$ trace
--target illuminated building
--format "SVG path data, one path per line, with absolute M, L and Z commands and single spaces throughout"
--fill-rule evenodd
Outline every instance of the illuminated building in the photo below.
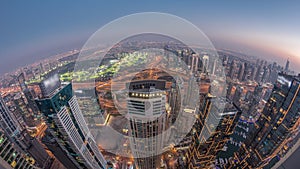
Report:
M 39 113 L 38 109 L 34 100 L 35 96 L 35 94 L 33 90 L 29 88 L 28 87 L 25 82 L 25 78 L 24 73 L 21 73 L 17 78 L 21 91 L 23 92 L 25 97 L 28 104 L 26 105 L 29 109 L 29 112 L 34 115 L 37 116 Z M 38 120 L 37 123 L 39 122 Z
M 11 169 L 15 168 L 16 169 L 32 169 L 36 168 L 34 159 L 17 148 L 15 146 L 0 128 L 0 168 Z
M 193 135 L 192 142 L 186 154 L 187 160 L 187 169 L 200 169 L 215 168 L 215 161 L 218 154 L 221 151 L 228 140 L 234 129 L 241 114 L 241 112 L 234 104 L 230 103 L 224 98 L 217 98 L 211 95 L 212 94 L 207 94 L 206 96 L 198 117 L 193 129 Z M 224 108 L 224 110 L 221 109 Z
M 0 99 L 0 124 L 1 128 L 5 131 L 10 138 L 18 138 L 16 137 L 20 136 L 21 131 L 23 130 L 21 126 L 14 115 L 10 112 L 1 96 Z
M 130 145 L 132 153 L 135 159 L 135 164 L 138 169 L 155 169 L 160 167 L 161 160 L 159 155 L 160 155 L 163 148 L 163 144 L 164 140 L 163 131 L 165 130 L 166 120 L 166 116 L 167 116 L 165 107 L 166 101 L 165 81 L 153 80 L 142 80 L 128 83 L 129 93 L 127 100 L 127 107 L 128 111 L 127 115 L 129 119 L 129 127 Z
M 46 168 L 50 166 L 52 162 L 50 158 L 42 146 L 36 139 L 31 137 L 27 131 L 22 127 L 21 126 L 13 114 L 9 111 L 2 98 L 0 96 L 0 125 L 10 140 L 11 142 L 15 143 L 17 147 L 21 150 L 28 152 L 35 160 L 38 163 L 39 167 Z
M 31 127 L 33 127 L 37 125 L 35 122 L 33 113 L 31 112 L 29 112 L 28 108 L 23 97 L 22 97 L 21 93 L 19 93 L 14 96 L 14 102 L 16 107 L 15 114 L 20 114 L 23 119 L 18 118 L 18 121 L 23 120 L 25 121 L 26 126 Z
M 235 155 L 228 168 L 244 168 L 248 169 L 253 168 L 262 168 L 267 169 L 271 168 L 275 161 L 284 156 L 286 151 L 290 149 L 289 144 L 293 139 L 291 139 L 299 134 L 300 115 L 299 108 L 300 110 L 300 84 L 299 77 L 295 77 L 283 74 L 279 74 L 270 97 L 266 104 L 264 109 L 258 120 L 256 122 L 254 128 L 250 130 L 250 136 Z
M 51 92 L 41 99 L 37 100 L 37 104 L 41 112 L 42 112 L 46 119 L 45 119 L 49 129 L 48 134 L 43 141 L 52 152 L 63 165 L 67 168 L 78 168 L 101 169 L 106 169 L 106 162 L 99 149 L 93 137 L 90 132 L 79 107 L 76 97 L 73 94 L 71 83 L 56 89 L 51 89 Z M 50 86 L 56 86 L 58 85 L 52 84 Z M 48 89 L 45 91 L 49 91 Z

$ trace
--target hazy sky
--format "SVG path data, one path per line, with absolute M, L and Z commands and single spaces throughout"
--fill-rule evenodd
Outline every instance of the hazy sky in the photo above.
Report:
M 139 12 L 163 12 L 173 14 L 186 19 L 198 26 L 203 32 L 207 34 L 217 48 L 225 48 L 257 56 L 284 64 L 288 56 L 291 61 L 291 67 L 300 72 L 300 2 L 294 1 L 265 0 L 249 1 L 216 1 L 212 0 L 202 1 L 182 1 L 178 2 L 170 1 L 151 1 L 147 2 L 135 1 L 102 1 L 98 0 L 78 1 L 64 0 L 66 1 L 53 0 L 49 1 L 29 0 L 20 2 L 4 1 L 0 1 L 0 74 L 13 70 L 18 67 L 31 63 L 40 58 L 44 58 L 73 48 L 80 48 L 88 38 L 90 36 L 103 25 L 113 20 L 126 15 Z

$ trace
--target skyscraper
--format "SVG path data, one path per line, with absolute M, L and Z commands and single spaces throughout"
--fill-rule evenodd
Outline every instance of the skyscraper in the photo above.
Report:
M 209 68 L 209 56 L 208 55 L 204 55 L 203 58 L 203 62 L 202 60 L 203 64 L 203 70 L 202 68 L 203 72 L 208 72 Z
M 254 64 L 251 71 L 251 75 L 250 80 L 254 81 L 256 77 L 258 70 L 258 69 Z
M 228 168 L 260 168 L 269 169 L 274 165 L 274 161 L 278 161 L 278 158 L 283 157 L 290 147 L 291 145 L 292 138 L 299 134 L 300 112 L 299 113 L 300 105 L 299 103 L 300 99 L 300 82 L 299 77 L 295 77 L 283 74 L 280 74 L 275 85 L 271 95 L 262 113 L 256 122 L 254 128 L 250 130 L 251 135 L 242 146 L 238 152 L 236 152 L 234 158 Z
M 77 100 L 80 106 L 80 108 L 82 112 L 86 122 L 88 126 L 99 125 L 104 123 L 105 122 L 104 111 L 105 110 L 101 109 L 97 95 L 96 89 L 94 88 L 86 88 L 88 89 L 84 89 L 76 90 L 74 91 L 77 98 Z
M 234 78 L 235 74 L 235 66 L 236 68 L 235 60 L 232 60 L 229 71 L 229 76 L 232 80 Z
M 286 72 L 289 71 L 289 62 L 290 64 L 289 59 L 287 59 L 285 67 L 285 70 Z
M 35 96 L 34 95 L 34 91 L 32 89 L 28 88 L 28 87 L 25 82 L 25 78 L 24 73 L 21 73 L 18 77 L 18 82 L 21 90 L 24 94 L 25 97 L 28 104 L 27 105 L 29 109 L 29 113 L 30 113 L 35 116 L 37 116 L 39 113 L 38 109 L 34 100 Z
M 269 82 L 270 71 L 267 66 L 266 68 L 265 66 L 262 78 L 262 82 L 264 83 Z
M 26 88 L 28 89 L 23 90 L 24 95 L 28 103 L 28 107 L 29 107 L 31 112 L 34 113 L 35 116 L 38 116 L 40 113 L 38 108 L 34 100 L 36 96 L 35 97 L 35 93 L 33 89 L 32 89 Z
M 52 161 L 50 157 L 46 152 L 42 146 L 36 139 L 36 138 L 31 137 L 25 128 L 19 124 L 19 123 L 13 114 L 9 111 L 2 98 L 0 96 L 0 127 L 3 129 L 7 136 L 16 146 L 20 150 L 28 152 L 35 160 L 38 164 L 39 167 L 44 168 L 48 168 L 52 165 Z
M 25 83 L 26 79 L 25 81 L 25 77 L 24 73 L 21 73 L 17 78 L 19 85 L 22 91 L 26 89 L 27 89 L 27 85 Z
M 61 84 L 58 74 L 55 74 L 51 75 L 47 75 L 49 76 L 40 83 L 39 84 L 40 89 L 43 97 L 47 97 L 51 95 L 56 89 L 60 87 Z
M 232 100 L 234 104 L 237 104 L 235 105 L 240 106 L 240 100 L 243 93 L 243 89 L 244 91 L 243 87 L 239 86 L 236 86 L 236 89 Z
M 224 98 L 217 98 L 208 93 L 205 97 L 204 103 L 200 109 L 200 113 L 196 122 L 194 126 L 193 133 L 194 133 L 193 138 L 192 144 L 190 146 L 186 155 L 187 159 L 187 169 L 199 169 L 214 168 L 214 165 L 217 154 L 221 151 L 228 140 L 234 129 L 241 114 L 241 112 L 234 104 L 229 102 Z M 221 109 L 224 108 L 224 110 Z
M 218 64 L 218 59 L 215 58 L 213 62 L 212 70 L 211 73 L 212 75 L 216 75 L 217 68 Z
M 89 130 L 82 114 L 75 96 L 73 94 L 72 87 L 70 83 L 55 89 L 51 89 L 52 93 L 47 93 L 47 95 L 37 101 L 37 104 L 40 110 L 46 118 L 46 122 L 49 128 L 48 135 L 45 142 L 48 147 L 61 163 L 67 168 L 75 168 L 104 169 L 106 166 L 106 162 L 104 158 L 99 150 L 97 145 L 94 139 Z M 54 84 L 53 86 L 58 86 Z M 50 146 L 55 145 L 57 146 Z
M 20 114 L 25 122 L 26 126 L 31 127 L 33 127 L 37 125 L 35 122 L 34 116 L 32 112 L 29 112 L 29 110 L 21 93 L 19 93 L 15 95 L 13 99 L 14 99 L 15 107 L 16 105 L 16 110 L 15 110 L 17 114 Z M 17 119 L 20 120 L 22 119 Z
M 164 139 L 163 132 L 165 130 L 166 122 L 166 107 L 165 109 L 166 100 L 165 81 L 153 80 L 142 80 L 140 81 L 134 81 L 127 84 L 129 91 L 129 95 L 127 101 L 127 107 L 128 111 L 127 115 L 129 119 L 129 127 L 130 145 L 132 153 L 135 159 L 135 164 L 138 169 L 155 169 L 160 167 L 160 161 L 161 163 L 160 155 L 163 148 Z
M 176 120 L 179 114 L 181 103 L 181 93 L 179 91 L 180 85 L 176 83 L 179 83 L 175 81 L 171 83 L 173 84 L 172 85 L 169 93 L 169 99 L 168 99 L 171 110 L 172 111 L 171 116 L 171 124 L 175 123 Z
M 257 71 L 255 77 L 255 81 L 260 83 L 261 81 L 261 73 L 262 67 L 260 64 L 257 68 Z
M 10 141 L 10 139 L 5 135 L 5 131 L 4 133 L 0 127 L 0 168 L 3 169 L 14 169 L 12 168 L 21 169 L 33 169 L 37 167 L 34 159 L 27 154 L 18 149 L 14 143 Z
M 245 77 L 245 70 L 246 66 L 245 68 L 245 63 L 241 63 L 243 64 L 240 64 L 238 75 L 239 82 L 240 81 L 244 81 Z
M 198 64 L 199 60 L 199 55 L 197 54 L 192 54 L 192 58 L 191 71 L 195 73 L 196 72 L 198 71 L 198 66 L 199 62 Z
M 6 132 L 9 138 L 15 139 L 15 137 L 18 137 L 23 129 L 16 119 L 16 117 L 10 112 L 1 96 L 0 97 L 0 125 L 2 129 Z

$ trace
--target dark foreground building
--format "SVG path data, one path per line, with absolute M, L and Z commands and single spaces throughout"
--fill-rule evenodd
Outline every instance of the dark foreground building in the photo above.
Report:
M 226 143 L 229 139 L 230 135 L 232 134 L 240 116 L 242 112 L 232 103 L 231 103 L 224 98 L 217 98 L 211 95 L 212 94 L 207 94 L 205 97 L 204 103 L 201 107 L 199 115 L 193 129 L 193 140 L 186 154 L 187 160 L 187 169 L 200 169 L 215 168 L 215 161 L 218 154 L 223 148 Z
M 299 134 L 300 114 L 300 82 L 299 77 L 282 74 L 279 74 L 271 95 L 265 106 L 265 107 L 260 117 L 256 122 L 254 128 L 250 129 L 250 133 L 248 138 L 236 154 L 235 152 L 234 158 L 227 167 L 236 169 L 243 168 L 247 169 L 258 168 L 269 169 L 284 156 L 295 143 L 295 141 Z

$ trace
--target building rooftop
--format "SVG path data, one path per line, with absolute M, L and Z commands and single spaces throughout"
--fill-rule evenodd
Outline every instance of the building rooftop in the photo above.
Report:
M 142 80 L 132 81 L 126 84 L 126 86 L 130 91 L 132 90 L 136 91 L 137 90 L 142 90 L 150 92 L 153 88 L 161 90 L 166 90 L 165 85 L 166 85 L 166 81 L 162 80 L 154 80 L 150 79 L 152 80 Z

